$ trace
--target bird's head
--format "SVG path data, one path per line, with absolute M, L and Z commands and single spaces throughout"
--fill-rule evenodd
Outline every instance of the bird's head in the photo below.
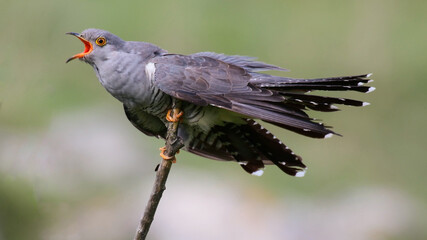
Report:
M 72 32 L 66 33 L 76 37 L 82 41 L 85 47 L 84 51 L 73 56 L 66 61 L 67 63 L 74 59 L 79 59 L 86 62 L 90 64 L 95 63 L 99 61 L 104 61 L 109 59 L 113 53 L 120 49 L 124 45 L 124 41 L 118 37 L 104 30 L 96 29 L 86 29 L 80 34 Z

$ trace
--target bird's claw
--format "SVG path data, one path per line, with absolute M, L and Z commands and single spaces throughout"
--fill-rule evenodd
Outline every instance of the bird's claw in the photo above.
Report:
M 166 119 L 170 122 L 179 122 L 181 117 L 183 114 L 183 112 L 178 109 L 174 109 L 176 108 L 168 110 L 167 114 L 166 115 Z
M 162 147 L 158 150 L 162 151 L 160 152 L 160 156 L 165 160 L 170 160 L 173 162 L 171 163 L 176 163 L 176 159 L 175 156 L 167 156 L 165 155 L 166 147 L 164 147 L 166 146 Z M 179 153 L 179 149 L 176 153 L 177 154 Z

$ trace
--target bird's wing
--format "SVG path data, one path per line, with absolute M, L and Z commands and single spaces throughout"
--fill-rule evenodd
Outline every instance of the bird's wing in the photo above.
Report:
M 125 113 L 130 122 L 139 130 L 145 134 L 149 136 L 154 136 L 158 138 L 165 138 L 166 136 L 167 129 L 163 122 L 161 120 L 154 116 L 145 112 L 140 109 L 136 108 L 131 108 L 123 104 Z
M 236 55 L 230 55 L 220 54 L 212 52 L 201 52 L 191 55 L 194 56 L 201 56 L 213 58 L 222 61 L 226 63 L 232 64 L 242 68 L 250 72 L 269 71 L 269 70 L 278 71 L 288 71 L 288 70 L 277 66 L 258 61 L 254 60 L 257 58 L 252 57 Z
M 254 86 L 249 82 L 251 79 L 251 73 L 243 68 L 211 57 L 192 55 L 187 56 L 170 54 L 154 58 L 146 65 L 146 72 L 150 79 L 159 89 L 168 94 L 181 100 L 204 106 L 211 105 L 222 108 L 245 115 L 252 118 L 256 118 L 286 126 L 293 131 L 297 130 L 302 134 L 313 137 L 323 137 L 333 132 L 322 125 L 313 121 L 302 110 L 286 105 L 285 98 L 275 91 Z
M 167 55 L 162 57 L 154 58 L 152 61 L 155 65 L 154 83 L 158 88 L 172 96 L 199 105 L 206 105 L 211 104 L 219 106 L 231 106 L 230 101 L 223 96 L 225 95 L 239 93 L 248 93 L 252 91 L 251 87 L 247 85 L 251 76 L 242 68 L 210 57 L 200 56 Z

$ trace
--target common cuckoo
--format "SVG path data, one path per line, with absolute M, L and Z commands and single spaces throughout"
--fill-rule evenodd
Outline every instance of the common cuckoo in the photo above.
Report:
M 177 135 L 184 141 L 184 149 L 200 156 L 212 159 L 237 162 L 246 171 L 254 175 L 261 175 L 265 165 L 273 164 L 289 175 L 300 177 L 304 176 L 306 169 L 301 157 L 297 155 L 288 147 L 260 124 L 259 120 L 313 138 L 328 138 L 334 135 L 339 135 L 306 113 L 308 109 L 325 112 L 338 111 L 337 104 L 353 106 L 364 106 L 370 103 L 351 99 L 307 94 L 314 90 L 331 91 L 354 91 L 368 93 L 376 88 L 364 85 L 371 81 L 369 74 L 351 76 L 308 79 L 290 78 L 261 73 L 263 71 L 286 71 L 286 69 L 258 61 L 251 57 L 204 52 L 189 55 L 171 54 L 155 45 L 146 42 L 126 41 L 106 31 L 97 29 L 87 29 L 80 34 L 71 32 L 67 34 L 74 35 L 84 43 L 84 51 L 69 58 L 67 62 L 77 58 L 92 66 L 100 82 L 110 94 L 123 103 L 125 112 L 131 123 L 145 135 L 166 138 L 167 122 L 180 119 Z M 174 99 L 181 102 L 180 115 L 173 117 L 169 115 Z

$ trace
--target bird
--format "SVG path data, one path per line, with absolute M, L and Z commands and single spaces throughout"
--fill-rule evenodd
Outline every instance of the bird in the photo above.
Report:
M 262 125 L 262 121 L 311 138 L 328 138 L 338 134 L 318 120 L 309 116 L 307 110 L 333 112 L 340 109 L 335 105 L 366 106 L 370 103 L 357 100 L 312 94 L 313 91 L 355 91 L 363 93 L 372 92 L 376 88 L 364 85 L 372 81 L 371 74 L 307 79 L 285 77 L 262 73 L 266 71 L 289 71 L 286 69 L 259 61 L 252 57 L 236 55 L 228 55 L 211 52 L 200 52 L 188 55 L 169 53 L 165 50 L 151 43 L 125 40 L 105 30 L 91 28 L 78 33 L 72 32 L 66 33 L 78 38 L 84 45 L 84 51 L 69 58 L 67 63 L 74 59 L 78 59 L 92 66 L 99 81 L 110 94 L 122 103 L 128 120 L 140 131 L 146 135 L 165 139 L 169 122 L 179 121 L 177 135 L 184 143 L 183 149 L 191 153 L 210 159 L 236 162 L 247 172 L 253 175 L 262 176 L 266 165 L 274 165 L 290 176 L 301 177 L 305 175 L 307 168 L 300 157 Z M 182 104 L 178 112 L 171 112 L 173 101 L 178 101 Z M 167 158 L 162 151 L 161 156 Z

